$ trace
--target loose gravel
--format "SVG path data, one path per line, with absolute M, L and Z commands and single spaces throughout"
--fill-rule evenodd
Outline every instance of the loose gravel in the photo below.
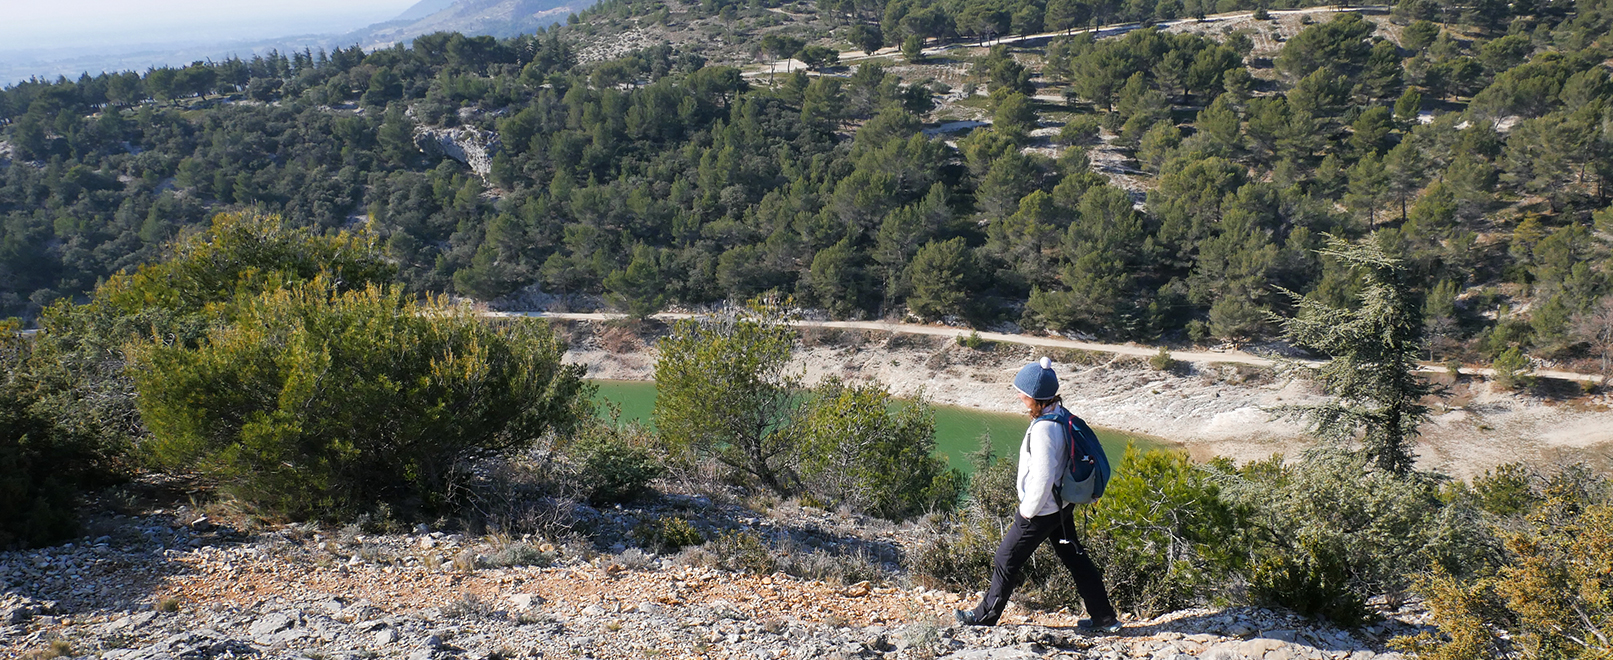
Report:
M 606 549 L 575 541 L 562 547 L 527 539 L 467 536 L 421 526 L 408 533 L 374 535 L 293 524 L 246 534 L 183 509 L 104 519 L 94 526 L 109 533 L 50 548 L 0 554 L 0 657 L 97 657 L 112 660 L 243 658 L 347 659 L 393 657 L 413 660 L 543 658 L 820 658 L 974 659 L 1061 658 L 1184 660 L 1395 659 L 1383 646 L 1389 638 L 1427 627 L 1427 614 L 1414 606 L 1388 613 L 1383 622 L 1354 631 L 1338 630 L 1280 612 L 1251 608 L 1190 610 L 1128 623 L 1119 636 L 1085 637 L 1075 629 L 1076 613 L 1035 611 L 1012 606 L 1002 625 L 988 629 L 953 626 L 950 613 L 979 597 L 918 587 L 897 569 L 880 582 L 840 582 L 724 571 L 689 559 L 700 553 L 660 556 L 619 542 Z M 799 507 L 776 507 L 769 517 L 708 503 L 702 524 L 805 537 L 801 548 L 838 543 L 902 544 L 913 528 Z M 593 524 L 626 526 L 671 508 L 688 512 L 689 500 L 657 508 L 598 511 Z M 496 565 L 514 556 L 537 565 Z

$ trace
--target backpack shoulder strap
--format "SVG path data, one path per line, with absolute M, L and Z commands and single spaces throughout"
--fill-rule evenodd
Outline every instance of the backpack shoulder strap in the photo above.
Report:
M 1070 440 L 1072 428 L 1068 413 L 1062 416 L 1056 412 L 1050 413 L 1037 417 L 1035 421 L 1049 421 L 1054 423 L 1066 436 L 1066 441 Z
M 1075 424 L 1073 415 L 1061 408 L 1059 412 L 1049 413 L 1038 417 L 1036 421 L 1051 421 L 1060 429 L 1065 438 L 1065 448 L 1066 470 L 1079 452 L 1078 431 Z

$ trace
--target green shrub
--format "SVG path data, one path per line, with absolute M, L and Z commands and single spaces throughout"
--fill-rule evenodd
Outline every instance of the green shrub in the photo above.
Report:
M 1326 619 L 1340 625 L 1353 626 L 1363 623 L 1371 617 L 1364 598 L 1351 588 L 1349 567 L 1336 550 L 1303 541 L 1297 552 L 1265 556 L 1253 569 L 1250 578 L 1250 597 L 1257 604 L 1286 608 L 1304 616 Z
M 678 459 L 712 457 L 781 496 L 789 495 L 788 464 L 791 439 L 786 431 L 794 411 L 799 384 L 787 370 L 796 332 L 767 312 L 716 319 L 679 321 L 658 345 L 659 355 L 655 369 L 656 392 L 655 426 Z
M 1495 564 L 1499 549 L 1474 508 L 1463 501 L 1446 502 L 1441 497 L 1438 478 L 1419 472 L 1402 477 L 1383 470 L 1373 470 L 1369 457 L 1334 447 L 1309 451 L 1301 460 L 1286 466 L 1278 459 L 1246 465 L 1229 475 L 1225 497 L 1247 510 L 1251 518 L 1252 591 L 1266 602 L 1334 618 L 1340 625 L 1357 623 L 1366 615 L 1357 604 L 1379 594 L 1399 595 L 1409 588 L 1415 575 L 1433 563 L 1459 575 L 1470 575 Z
M 253 295 L 324 275 L 341 291 L 390 282 L 397 269 L 379 252 L 368 232 L 319 235 L 308 229 L 290 227 L 278 215 L 250 212 L 217 214 L 207 231 L 180 239 L 169 246 L 169 254 L 163 261 L 138 268 L 132 273 L 114 275 L 96 291 L 95 298 L 127 315 L 154 308 L 185 315 L 227 310 L 217 306 L 249 298 Z
M 552 549 L 545 551 L 543 547 L 536 546 L 522 541 L 516 541 L 503 546 L 485 559 L 485 564 L 492 567 L 527 566 L 548 566 L 554 562 L 556 554 Z
M 896 521 L 932 510 L 952 510 L 965 486 L 962 473 L 949 468 L 935 452 L 933 410 L 922 400 L 898 406 L 887 390 L 877 385 L 847 385 L 830 379 L 816 389 L 792 434 L 798 438 L 799 472 L 803 489 L 818 499 Z
M 232 317 L 236 301 L 327 274 L 344 289 L 389 282 L 395 271 L 374 244 L 373 235 L 366 232 L 319 235 L 307 229 L 290 228 L 277 216 L 247 212 L 215 216 L 208 231 L 188 235 L 171 244 L 163 261 L 109 276 L 83 305 L 64 300 L 44 309 L 22 376 L 27 382 L 29 413 L 58 430 L 58 441 L 73 444 L 71 467 L 80 477 L 97 483 L 115 479 L 132 470 L 134 440 L 146 434 L 136 403 L 134 381 L 127 368 L 124 346 L 131 341 L 158 336 L 175 345 L 195 346 L 211 327 Z
M 662 517 L 642 523 L 633 529 L 633 534 L 641 545 L 663 553 L 674 552 L 685 547 L 698 545 L 705 542 L 704 536 L 688 521 L 680 517 Z
M 1193 464 L 1184 453 L 1153 450 L 1142 452 L 1130 446 L 1116 466 L 1103 497 L 1083 514 L 1083 529 L 1095 562 L 1103 569 L 1112 600 L 1118 608 L 1149 616 L 1200 603 L 1219 595 L 1230 576 L 1242 567 L 1245 556 L 1244 520 L 1242 511 L 1224 499 L 1212 473 Z
M 924 582 L 957 590 L 972 591 L 984 589 L 988 582 L 993 555 L 1003 535 L 1005 521 L 1010 520 L 1017 502 L 1015 461 L 1000 460 L 995 454 L 990 433 L 980 436 L 978 449 L 968 455 L 975 470 L 968 483 L 969 504 L 956 515 L 943 520 L 941 534 L 912 553 L 910 562 L 912 570 Z M 1033 588 L 1039 581 L 1026 580 Z
M 215 326 L 195 348 L 156 339 L 131 346 L 140 411 L 152 434 L 150 453 L 164 467 L 199 471 L 222 487 L 268 511 L 296 517 L 343 517 L 385 502 L 438 511 L 451 501 L 474 459 L 527 446 L 546 433 L 567 430 L 589 412 L 581 367 L 561 364 L 564 348 L 544 324 L 525 322 L 493 326 L 482 321 L 468 307 L 452 307 L 437 299 L 418 304 L 398 289 L 373 287 L 341 293 L 330 279 L 320 275 L 312 281 L 237 301 L 233 322 Z
M 583 496 L 594 506 L 634 501 L 649 492 L 648 483 L 664 473 L 664 468 L 651 451 L 642 444 L 633 444 L 620 437 L 594 435 L 581 440 L 568 450 L 578 461 L 577 483 L 581 487 Z M 637 436 L 642 437 L 649 435 L 641 429 Z
M 988 342 L 981 337 L 977 331 L 971 331 L 970 335 L 957 337 L 956 341 L 959 346 L 976 350 L 979 350 L 986 346 Z
M 1200 346 L 1213 336 L 1209 324 L 1201 319 L 1191 319 L 1185 326 L 1186 331 L 1190 339 L 1195 344 Z
M 968 458 L 975 470 L 968 483 L 968 493 L 973 507 L 988 516 L 1000 518 L 1010 518 L 1018 504 L 1017 487 L 1017 456 L 1012 460 L 1004 460 L 996 455 L 989 432 L 980 436 L 977 450 L 969 453 Z
M 71 479 L 63 476 L 59 453 L 46 426 L 19 413 L 13 401 L 0 400 L 0 548 L 43 545 L 73 536 L 77 532 L 76 503 L 77 491 Z
M 708 542 L 705 547 L 715 557 L 722 568 L 737 572 L 746 572 L 759 575 L 771 574 L 777 570 L 778 564 L 773 552 L 759 536 L 749 531 L 729 531 Z
M 77 531 L 76 506 L 77 487 L 87 458 L 48 417 L 36 414 L 32 408 L 37 399 L 23 372 L 33 349 L 28 340 L 22 337 L 15 322 L 0 321 L 0 548 L 48 544 L 71 536 Z
M 1522 463 L 1511 463 L 1498 466 L 1473 480 L 1472 488 L 1476 506 L 1485 511 L 1498 516 L 1509 516 L 1529 512 L 1540 499 L 1534 491 L 1535 473 Z
M 1074 145 L 1090 143 L 1099 135 L 1099 118 L 1093 115 L 1079 115 L 1072 118 L 1059 130 L 1059 142 L 1065 145 Z
M 1510 347 L 1498 355 L 1492 363 L 1492 368 L 1494 372 L 1495 383 L 1504 390 L 1515 390 L 1525 388 L 1531 385 L 1533 381 L 1531 374 L 1533 369 L 1530 360 L 1515 347 Z
M 1155 371 L 1169 371 L 1176 367 L 1176 361 L 1166 347 L 1161 346 L 1156 354 L 1149 358 L 1149 364 Z
M 1463 579 L 1437 566 L 1418 581 L 1439 631 L 1396 640 L 1394 645 L 1424 660 L 1475 660 L 1504 657 L 1593 659 L 1609 657 L 1613 644 L 1613 598 L 1613 507 L 1601 503 L 1587 505 L 1562 499 L 1550 499 L 1522 522 L 1522 529 L 1507 534 L 1508 562 L 1492 574 Z

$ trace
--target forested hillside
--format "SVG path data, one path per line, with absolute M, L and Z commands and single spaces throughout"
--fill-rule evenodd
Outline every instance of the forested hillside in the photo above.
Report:
M 944 317 L 1129 340 L 1248 341 L 1270 336 L 1293 303 L 1283 289 L 1343 303 L 1359 284 L 1319 249 L 1328 234 L 1375 240 L 1411 264 L 1425 295 L 1433 359 L 1488 360 L 1510 354 L 1590 365 L 1613 347 L 1606 177 L 1613 173 L 1613 85 L 1608 72 L 1608 8 L 1587 2 L 1449 4 L 1409 0 L 1389 10 L 1278 15 L 1257 7 L 1253 18 L 1089 34 L 1079 28 L 1122 21 L 1154 22 L 1253 8 L 1237 1 L 1084 2 L 1077 0 L 704 3 L 609 1 L 550 31 L 503 40 L 441 33 L 372 53 L 353 48 L 17 85 L 0 92 L 5 142 L 0 144 L 0 313 L 31 318 L 53 299 L 83 295 L 102 277 L 156 258 L 160 245 L 220 211 L 253 205 L 326 230 L 369 224 L 411 288 L 492 300 L 535 284 L 550 294 L 579 294 L 634 313 L 781 292 L 840 317 Z M 465 135 L 492 146 L 480 172 L 430 146 Z M 966 116 L 989 120 L 965 136 L 923 130 Z M 900 46 L 852 65 L 834 61 L 852 43 L 860 52 Z M 989 46 L 994 37 L 1046 31 L 1070 34 Z M 649 46 L 614 57 L 626 36 Z

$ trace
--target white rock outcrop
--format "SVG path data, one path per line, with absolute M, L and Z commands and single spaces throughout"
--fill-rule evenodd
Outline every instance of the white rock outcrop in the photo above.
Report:
M 430 156 L 444 156 L 464 163 L 485 180 L 490 173 L 492 160 L 502 146 L 497 133 L 472 127 L 439 128 L 417 127 L 415 131 L 415 141 L 420 150 Z

